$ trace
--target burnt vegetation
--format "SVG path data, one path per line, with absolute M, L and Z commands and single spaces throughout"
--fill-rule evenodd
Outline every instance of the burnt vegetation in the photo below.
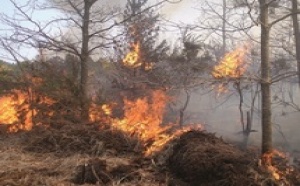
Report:
M 223 43 L 216 43 L 215 38 L 207 42 L 199 33 L 199 29 L 207 30 L 212 29 L 193 25 L 180 25 L 164 20 L 159 11 L 162 5 L 169 2 L 164 0 L 154 4 L 146 0 L 127 0 L 125 7 L 104 9 L 99 1 L 95 0 L 74 1 L 70 0 L 61 1 L 51 0 L 39 5 L 37 1 L 30 1 L 24 6 L 10 0 L 18 13 L 15 18 L 1 14 L 1 22 L 15 31 L 12 35 L 1 35 L 0 42 L 2 49 L 11 56 L 10 62 L 0 61 L 0 185 L 20 185 L 24 186 L 53 185 L 122 185 L 212 186 L 237 186 L 242 185 L 265 186 L 300 185 L 299 162 L 291 160 L 273 150 L 272 143 L 270 95 L 270 86 L 275 82 L 295 80 L 296 73 L 291 70 L 293 65 L 286 59 L 293 60 L 293 54 L 282 53 L 271 61 L 267 52 L 269 48 L 268 41 L 262 44 L 262 67 L 253 62 L 252 71 L 240 68 L 251 65 L 226 64 L 226 56 L 234 63 L 242 63 L 244 59 L 258 60 L 255 51 L 248 52 L 236 50 L 243 60 L 225 54 L 227 49 L 227 22 L 223 22 Z M 192 96 L 200 90 L 210 93 L 217 89 L 217 95 L 235 90 L 240 97 L 239 110 L 241 124 L 243 128 L 244 142 L 231 142 L 205 130 L 205 125 L 188 124 L 188 107 L 192 100 Z M 247 143 L 251 132 L 256 132 L 252 127 L 254 112 L 262 112 L 263 135 L 262 148 Z M 54 18 L 44 25 L 34 20 L 26 8 L 46 10 L 57 9 L 62 13 L 63 18 Z M 160 34 L 167 30 L 167 24 L 177 31 L 176 38 L 177 44 L 173 46 L 165 39 L 161 39 Z M 299 113 L 299 106 L 290 95 L 290 101 L 282 99 L 276 95 L 276 103 L 290 106 Z M 38 54 L 31 59 L 26 59 L 16 48 L 33 48 Z M 245 105 L 244 92 L 250 93 L 253 87 L 257 88 L 247 110 L 243 110 Z M 47 31 L 52 24 L 68 25 L 69 29 L 65 34 L 62 27 L 56 25 L 58 35 L 54 36 Z M 261 92 L 260 86 L 263 90 L 264 109 L 254 107 L 257 97 Z M 233 9 L 248 8 L 250 13 L 256 6 L 236 1 Z M 215 77 L 213 71 L 220 60 L 225 67 L 220 68 L 223 74 Z M 260 6 L 264 18 L 267 23 L 268 5 L 264 4 Z M 27 29 L 26 24 L 19 24 L 25 20 L 33 26 Z M 247 32 L 246 27 L 238 29 Z M 257 76 L 258 72 L 262 72 L 261 78 Z M 233 35 L 236 30 L 230 30 Z M 269 33 L 263 30 L 265 36 Z M 242 114 L 247 113 L 247 118 Z

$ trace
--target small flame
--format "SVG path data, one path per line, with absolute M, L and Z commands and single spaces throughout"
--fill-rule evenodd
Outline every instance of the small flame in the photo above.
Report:
M 223 57 L 221 61 L 218 65 L 214 67 L 212 74 L 215 78 L 219 79 L 224 78 L 237 78 L 241 77 L 244 73 L 246 69 L 246 63 L 244 62 L 245 58 L 245 56 L 247 53 L 247 47 L 244 46 L 244 47 L 237 48 L 237 49 L 233 51 L 228 53 Z
M 127 54 L 123 60 L 123 64 L 128 67 L 135 68 L 141 66 L 142 62 L 140 60 L 141 51 L 140 50 L 140 44 L 138 41 L 137 43 L 133 43 L 131 47 L 132 47 L 131 51 Z
M 275 149 L 271 152 L 263 154 L 262 159 L 264 160 L 265 164 L 265 166 L 267 169 L 272 175 L 275 180 L 279 180 L 283 178 L 283 175 L 288 174 L 293 171 L 293 168 L 289 166 L 286 167 L 286 170 L 282 171 L 279 170 L 276 166 L 272 165 L 272 158 L 275 156 L 285 159 L 287 159 L 287 154 L 278 150 Z
M 106 104 L 103 104 L 105 105 L 101 105 L 103 106 L 101 107 L 105 114 L 109 116 L 113 115 L 112 114 L 112 109 L 110 105 Z
M 112 104 L 108 104 L 98 105 L 94 103 L 93 102 L 90 106 L 89 113 L 90 120 L 93 122 L 99 121 L 108 123 L 109 122 L 110 122 L 112 114 Z
M 123 64 L 128 67 L 130 68 L 134 68 L 141 67 L 141 66 L 147 71 L 151 70 L 153 67 L 153 63 L 151 62 L 142 61 L 141 56 L 141 47 L 140 42 L 136 42 L 131 45 L 131 51 L 127 54 L 123 60 Z

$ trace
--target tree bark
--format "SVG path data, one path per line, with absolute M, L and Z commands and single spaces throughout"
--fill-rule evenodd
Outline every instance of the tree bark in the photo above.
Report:
M 82 32 L 82 42 L 80 60 L 81 69 L 80 90 L 80 94 L 81 114 L 81 119 L 85 121 L 89 121 L 89 102 L 87 89 L 88 81 L 88 70 L 89 50 L 89 25 L 90 13 L 90 9 L 93 3 L 89 1 L 84 1 L 84 9 L 81 32 Z
M 261 100 L 262 108 L 262 117 L 261 121 L 262 127 L 262 157 L 267 157 L 264 155 L 268 155 L 269 159 L 262 158 L 262 163 L 266 165 L 270 163 L 270 157 L 272 153 L 272 133 L 271 110 L 271 92 L 270 88 L 271 84 L 270 69 L 269 48 L 270 32 L 270 26 L 268 22 L 268 2 L 265 0 L 260 0 L 260 11 L 261 33 L 261 92 L 262 96 Z
M 222 17 L 223 15 L 222 26 L 222 43 L 223 41 L 222 46 L 222 56 L 225 55 L 226 51 L 226 18 L 227 16 L 226 11 L 226 7 L 227 5 L 226 0 L 223 0 L 223 13 Z
M 296 51 L 296 55 L 297 67 L 298 81 L 300 87 L 300 34 L 299 29 L 298 16 L 297 11 L 298 13 L 298 4 L 297 0 L 292 0 L 292 15 L 293 27 L 295 43 Z
M 179 113 L 180 111 L 179 120 L 179 127 L 182 128 L 184 123 L 184 113 L 189 103 L 190 99 L 190 94 L 188 90 L 186 89 L 185 88 L 186 98 L 185 102 L 183 106 L 180 110 Z

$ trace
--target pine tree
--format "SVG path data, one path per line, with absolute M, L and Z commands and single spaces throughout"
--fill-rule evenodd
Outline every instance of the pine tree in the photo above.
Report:
M 159 28 L 158 24 L 159 20 L 159 14 L 152 9 L 147 7 L 148 0 L 127 0 L 127 4 L 124 13 L 124 18 L 129 20 L 124 23 L 125 39 L 130 47 L 129 50 L 133 50 L 133 46 L 139 45 L 139 59 L 141 70 L 146 71 L 150 65 L 159 62 L 163 57 L 168 48 L 165 41 L 159 42 L 158 35 L 159 37 Z

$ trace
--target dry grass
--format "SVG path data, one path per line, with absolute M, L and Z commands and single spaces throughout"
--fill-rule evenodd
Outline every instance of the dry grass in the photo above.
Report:
M 165 162 L 175 149 L 171 150 L 166 149 L 158 153 L 156 157 L 147 158 L 142 155 L 143 149 L 137 147 L 139 143 L 136 140 L 115 131 L 109 131 L 109 129 L 94 130 L 91 126 L 87 127 L 77 126 L 77 127 L 67 125 L 65 129 L 36 129 L 26 133 L 21 133 L 0 136 L 0 185 L 7 186 L 74 186 L 80 184 L 84 186 L 93 185 L 120 186 L 161 186 L 165 185 L 176 186 L 186 186 L 188 185 L 178 178 L 174 178 L 166 166 Z M 220 145 L 219 139 L 203 134 L 199 135 L 204 136 L 206 140 L 198 140 L 197 143 L 208 146 L 213 148 L 216 143 Z M 224 145 L 224 151 L 230 150 L 236 151 L 232 146 L 228 147 Z M 294 183 L 299 183 L 300 178 L 294 176 Z M 182 169 L 187 167 L 181 161 Z M 176 139 L 172 143 L 179 143 Z M 211 143 L 206 138 L 212 139 Z M 170 148 L 175 147 L 170 143 Z M 256 167 L 249 168 L 252 170 Z
M 126 186 L 133 185 L 146 185 L 153 186 L 162 185 L 162 179 L 158 181 L 150 160 L 143 160 L 140 155 L 129 153 L 128 154 L 112 152 L 112 149 L 104 149 L 105 152 L 100 154 L 102 155 L 82 153 L 81 149 L 76 153 L 73 147 L 67 147 L 64 152 L 62 147 L 57 146 L 65 144 L 56 144 L 58 152 L 52 151 L 53 152 L 47 151 L 47 145 L 38 143 L 50 137 L 46 134 L 54 135 L 52 132 L 32 134 L 32 139 L 30 139 L 29 133 L 21 134 L 23 133 L 4 136 L 0 136 L 1 141 L 0 142 L 0 185 L 11 186 L 72 186 L 79 185 L 74 183 L 74 178 L 78 173 L 77 171 L 79 166 L 86 165 L 91 159 L 98 158 L 106 162 L 107 167 L 105 171 L 109 178 L 109 182 L 105 184 L 100 182 L 93 184 L 84 183 L 83 186 L 92 185 L 102 185 L 115 186 L 122 185 Z M 78 142 L 80 138 L 73 138 L 77 142 L 72 144 L 76 146 L 82 143 L 86 145 L 84 148 L 89 148 L 86 143 L 83 136 L 83 142 Z M 66 132 L 65 135 L 59 137 L 59 139 L 66 139 L 69 143 L 71 138 Z M 34 144 L 44 145 L 33 149 L 34 151 L 28 151 L 28 147 L 33 147 Z M 53 136 L 58 137 L 61 133 L 59 132 Z M 96 143 L 94 143 L 90 145 L 91 149 Z M 91 132 L 87 130 L 87 134 L 91 134 Z M 145 162 L 140 164 L 134 162 Z M 66 156 L 62 156 L 61 153 L 65 154 Z M 32 142 L 37 139 L 36 143 Z M 38 148 L 40 152 L 36 151 Z M 93 139 L 95 136 L 91 136 Z M 111 142 L 112 140 L 107 139 Z

